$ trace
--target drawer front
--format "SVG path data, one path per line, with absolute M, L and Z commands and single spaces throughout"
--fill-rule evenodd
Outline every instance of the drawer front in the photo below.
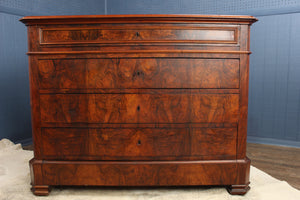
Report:
M 188 42 L 190 41 L 202 43 L 237 43 L 237 28 L 233 27 L 172 27 L 164 25 L 159 27 L 153 25 L 147 28 L 139 27 L 141 28 L 123 25 L 122 27 L 107 28 L 93 27 L 86 28 L 82 27 L 76 28 L 75 27 L 69 28 L 40 28 L 40 43 L 45 45 L 50 44 L 69 44 L 92 43 L 133 43 L 156 42 Z
M 168 58 L 142 59 L 122 58 L 120 59 L 60 59 L 38 60 L 40 89 L 79 89 L 110 88 L 239 88 L 239 59 L 190 59 Z
M 42 153 L 44 158 L 50 159 L 89 160 L 167 160 L 171 159 L 174 160 L 187 159 L 192 160 L 206 158 L 214 159 L 227 158 L 233 158 L 236 154 L 236 137 L 237 135 L 236 128 L 145 128 L 128 128 L 118 129 L 114 128 L 100 129 L 92 129 L 82 128 L 78 129 L 72 128 L 44 128 L 42 132 Z
M 51 158 L 51 157 L 59 159 L 64 159 L 68 157 L 75 159 L 83 158 L 84 155 L 88 155 L 88 129 L 81 128 L 77 129 L 73 128 L 41 128 L 41 142 L 36 145 L 41 145 L 40 149 L 41 149 L 42 158 L 45 159 Z M 39 147 L 34 147 L 37 149 Z
M 138 160 L 141 157 L 148 157 L 154 159 L 163 159 L 157 157 L 166 157 L 171 156 L 175 157 L 180 156 L 184 156 L 188 154 L 188 147 L 189 141 L 187 129 L 182 128 L 178 129 L 154 129 L 144 128 L 142 129 L 91 129 L 89 134 L 90 148 L 89 155 L 102 158 L 100 157 L 111 159 L 136 159 L 131 157 L 137 157 Z
M 76 123 L 80 122 L 87 123 L 202 123 L 225 123 L 227 122 L 234 123 L 238 121 L 239 106 L 239 94 L 62 94 L 50 95 L 40 95 L 41 122 L 46 122 Z
M 214 155 L 233 156 L 233 158 L 236 154 L 237 131 L 237 129 L 235 128 L 191 128 L 191 155 L 195 156 L 208 155 Z

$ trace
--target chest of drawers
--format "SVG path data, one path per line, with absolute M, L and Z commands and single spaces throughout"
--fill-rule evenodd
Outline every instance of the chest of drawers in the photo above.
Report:
M 50 186 L 65 185 L 115 186 L 170 186 L 225 185 L 231 194 L 245 194 L 249 189 L 249 175 L 250 161 L 246 156 L 249 54 L 249 27 L 256 19 L 249 16 L 156 15 L 110 15 L 105 16 L 67 16 L 25 17 L 20 20 L 28 26 L 29 63 L 34 151 L 34 157 L 30 162 L 32 191 L 37 195 L 49 195 Z

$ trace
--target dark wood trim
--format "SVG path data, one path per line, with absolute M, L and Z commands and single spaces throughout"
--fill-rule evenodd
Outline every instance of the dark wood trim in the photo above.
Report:
M 225 59 L 223 58 L 230 59 L 240 59 L 241 54 L 218 53 L 134 53 L 128 54 L 124 52 L 124 53 L 111 54 L 104 51 L 102 52 L 104 53 L 96 54 L 98 53 L 92 54 L 49 54 L 51 55 L 43 54 L 33 54 L 32 56 L 36 55 L 37 57 L 38 55 L 38 60 L 46 60 L 53 59 L 51 60 L 58 59 L 56 60 L 63 59 L 100 59 L 98 58 L 104 59 L 119 58 L 123 59 L 130 58 L 134 59 L 135 58 L 169 58 L 180 59 L 184 58 L 199 59 Z
M 216 160 L 194 161 L 49 161 L 35 160 L 35 159 L 31 161 L 31 166 L 40 167 L 43 179 L 42 182 L 32 185 L 75 185 L 120 186 L 169 186 L 192 185 L 218 185 L 221 183 L 225 185 L 237 185 L 236 180 L 237 176 L 236 172 L 237 168 L 248 164 L 243 160 Z M 112 170 L 116 173 L 107 173 L 107 170 Z M 57 174 L 57 176 L 51 176 L 51 174 Z M 67 171 L 72 173 L 64 173 Z M 165 178 L 160 178 L 162 176 Z
M 40 196 L 48 196 L 51 190 L 51 187 L 48 185 L 32 185 L 31 190 L 35 195 Z
M 249 183 L 242 185 L 231 185 L 227 187 L 227 190 L 230 194 L 235 195 L 243 195 L 247 193 L 250 189 L 249 185 L 250 183 L 249 181 Z
M 41 127 L 45 128 L 46 127 L 65 127 L 92 128 L 132 128 L 136 127 L 141 128 L 183 128 L 187 127 L 194 128 L 208 127 L 211 128 L 237 128 L 237 123 L 167 123 L 169 124 L 163 123 L 158 124 L 148 123 L 138 123 L 140 124 L 132 123 L 81 123 L 57 123 L 41 122 Z
M 160 44 L 165 44 L 172 43 L 170 44 L 184 43 L 186 46 L 188 42 L 192 45 L 199 44 L 238 44 L 238 26 L 223 26 L 225 27 L 217 26 L 213 27 L 205 26 L 163 26 L 165 27 L 157 26 L 144 26 L 138 27 L 142 24 L 136 24 L 133 26 L 124 26 L 108 27 L 106 28 L 102 26 L 100 27 L 76 27 L 78 28 L 70 27 L 51 28 L 47 27 L 43 28 L 39 28 L 39 36 L 40 34 L 39 42 L 41 46 L 54 45 L 78 45 L 76 46 L 91 44 L 112 44 L 125 45 L 123 44 L 131 45 L 129 44 L 149 45 L 150 42 L 152 46 L 153 45 L 157 45 L 156 43 Z M 233 40 L 220 40 L 218 39 L 214 40 L 210 39 L 210 40 L 204 38 L 191 40 L 187 39 L 183 39 L 179 40 L 175 38 L 173 39 L 167 39 L 160 40 L 162 39 L 143 40 L 145 39 L 139 40 L 119 40 L 122 38 L 117 38 L 113 40 L 106 40 L 108 39 L 102 40 L 91 40 L 65 41 L 67 42 L 61 41 L 44 41 L 43 35 L 44 31 L 88 31 L 99 30 L 103 31 L 104 30 L 108 31 L 123 30 L 121 31 L 136 30 L 142 31 L 149 30 L 154 30 L 157 29 L 161 31 L 166 30 L 176 30 L 180 31 L 184 30 L 219 31 L 233 31 L 234 35 Z
M 158 45 L 154 43 L 168 44 L 172 43 L 173 45 L 177 43 L 184 43 L 184 45 L 189 45 L 186 43 L 190 43 L 190 45 L 201 44 L 236 44 L 238 43 L 234 40 L 230 41 L 226 40 L 166 40 L 162 41 L 158 40 L 140 40 L 142 41 L 134 40 L 116 40 L 112 41 L 88 41 L 68 42 L 41 42 L 40 44 L 44 46 L 51 45 L 79 45 L 77 46 L 84 44 L 116 44 L 121 46 L 122 45 L 126 45 L 126 43 L 128 43 L 127 45 L 133 44 L 137 43 L 141 45 L 145 45 L 142 43 L 145 43 L 151 45 Z
M 127 51 L 81 51 L 56 51 L 32 52 L 27 52 L 28 55 L 44 55 L 63 54 L 109 54 L 125 54 L 123 53 L 130 54 L 141 54 L 146 53 L 144 54 L 159 53 L 179 53 L 183 54 L 190 53 L 195 53 L 199 54 L 202 53 L 221 54 L 251 54 L 251 51 L 220 51 L 200 50 L 129 50 Z
M 246 154 L 247 131 L 247 127 L 248 107 L 248 101 L 249 79 L 249 55 L 243 54 L 245 55 L 241 55 L 240 62 L 240 87 L 239 110 L 240 114 L 238 126 L 238 132 L 237 153 L 238 151 L 237 158 L 240 159 L 245 158 Z M 241 36 L 240 40 L 241 50 L 249 50 L 249 42 L 250 42 L 248 38 L 249 30 L 249 26 L 243 25 L 241 25 Z
M 156 14 L 148 15 L 150 14 L 144 15 L 138 15 L 80 15 L 74 16 L 76 15 L 70 16 L 36 16 L 24 17 L 19 20 L 27 25 L 48 24 L 75 24 L 82 23 L 86 24 L 105 23 L 135 23 L 139 22 L 148 23 L 177 23 L 181 22 L 198 23 L 238 23 L 251 24 L 258 20 L 254 17 L 250 16 L 241 16 L 219 15 L 160 15 Z
M 171 88 L 165 89 L 167 88 L 137 88 L 131 89 L 117 88 L 113 89 L 109 88 L 101 88 L 79 89 L 69 89 L 65 88 L 67 89 L 40 89 L 39 92 L 41 94 L 239 94 L 240 90 L 238 89 L 204 89 L 196 88 L 198 89 L 181 88 L 179 89 Z

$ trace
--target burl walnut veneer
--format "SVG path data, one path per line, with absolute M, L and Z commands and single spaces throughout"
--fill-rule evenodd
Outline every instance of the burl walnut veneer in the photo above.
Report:
M 94 16 L 69 16 L 25 17 L 20 20 L 28 26 L 29 63 L 34 151 L 34 157 L 30 162 L 32 191 L 37 195 L 48 195 L 51 186 L 65 185 L 114 186 L 180 186 L 225 185 L 231 194 L 245 194 L 249 189 L 249 175 L 250 161 L 246 156 L 249 55 L 249 27 L 256 19 L 250 16 L 154 15 L 116 15 Z

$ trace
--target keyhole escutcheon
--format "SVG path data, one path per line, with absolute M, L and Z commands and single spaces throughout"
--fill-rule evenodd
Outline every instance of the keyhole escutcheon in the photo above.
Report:
M 138 32 L 136 32 L 136 37 L 139 37 L 140 35 L 140 33 Z
M 137 106 L 137 110 L 140 111 L 140 106 Z
M 137 145 L 141 145 L 141 140 L 138 140 Z

